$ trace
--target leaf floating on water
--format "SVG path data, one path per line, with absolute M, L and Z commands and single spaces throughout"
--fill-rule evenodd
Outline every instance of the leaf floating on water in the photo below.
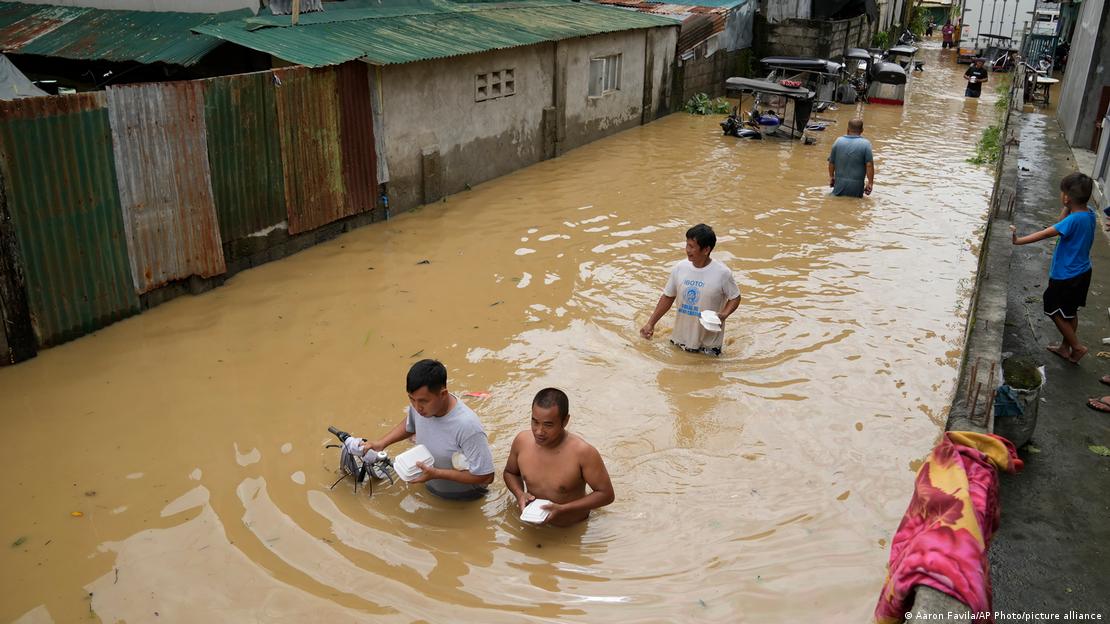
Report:
M 707 606 L 707 604 L 701 599 L 698 600 L 698 601 L 700 605 L 704 608 L 708 607 Z
M 70 513 L 71 516 L 77 518 L 83 517 L 83 512 L 79 511 L 74 511 Z
M 83 494 L 87 497 L 91 497 L 96 496 L 96 491 L 94 490 L 89 490 Z
M 26 541 L 26 537 L 22 536 L 18 538 L 10 545 L 14 548 L 18 547 L 25 543 Z
M 499 300 L 492 303 L 491 303 L 489 307 L 493 307 L 503 303 L 505 302 L 503 300 Z
M 430 260 L 426 259 L 422 259 L 415 264 L 420 265 L 425 265 L 430 264 Z
M 1110 449 L 1105 446 L 1099 445 L 1091 445 L 1088 447 L 1091 452 L 1104 457 L 1110 457 Z
M 410 354 L 410 358 L 419 356 L 420 355 L 424 353 L 424 349 L 422 349 L 411 355 Z
M 1042 453 L 1041 452 L 1041 450 L 1037 447 L 1031 444 L 1026 445 L 1026 449 L 1029 453 L 1036 454 Z

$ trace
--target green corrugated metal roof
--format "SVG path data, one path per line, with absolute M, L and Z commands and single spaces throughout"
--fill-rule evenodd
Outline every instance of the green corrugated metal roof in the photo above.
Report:
M 251 16 L 249 9 L 219 14 L 106 10 L 78 7 L 27 4 L 15 2 L 0 2 L 0 51 L 7 53 L 30 54 L 81 60 L 135 61 L 142 63 L 167 63 L 187 66 L 195 63 L 223 42 L 219 39 L 192 32 L 193 27 Z
M 316 67 L 338 64 L 361 58 L 375 64 L 397 64 L 534 44 L 543 42 L 618 31 L 677 25 L 676 19 L 570 0 L 540 0 L 505 2 L 460 3 L 426 0 L 398 6 L 394 4 L 381 8 L 341 9 L 305 15 L 296 27 L 289 26 L 289 16 L 264 17 L 196 27 L 196 31 L 270 54 L 290 62 Z
M 754 0 L 645 0 L 652 4 L 669 4 L 682 6 L 701 7 L 709 7 L 731 9 L 753 1 Z

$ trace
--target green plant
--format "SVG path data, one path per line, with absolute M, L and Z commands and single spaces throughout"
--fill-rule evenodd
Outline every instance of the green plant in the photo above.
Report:
M 928 10 L 921 6 L 915 7 L 910 21 L 909 28 L 915 35 L 922 36 L 925 32 L 928 24 L 931 18 Z
M 886 31 L 880 31 L 875 33 L 872 39 L 872 47 L 883 49 L 886 49 L 889 45 L 891 39 L 890 34 Z
M 1013 78 L 1012 74 L 1002 74 L 997 83 L 996 90 L 998 94 L 998 98 L 994 104 L 996 115 L 1000 118 L 1004 117 L 1011 104 L 1012 88 L 1012 82 Z
M 975 155 L 968 159 L 968 162 L 979 165 L 996 163 L 1001 154 L 1001 126 L 992 124 L 985 129 L 976 147 L 976 151 Z
M 723 98 L 710 99 L 706 93 L 698 93 L 685 104 L 685 112 L 693 114 L 700 115 L 721 114 L 729 112 L 730 106 L 727 100 Z

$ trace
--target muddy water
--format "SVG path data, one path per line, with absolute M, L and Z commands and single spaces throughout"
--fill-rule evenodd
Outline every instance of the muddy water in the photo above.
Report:
M 177 300 L 0 372 L 0 501 L 0 601 L 0 620 L 133 622 L 356 621 L 786 622 L 805 612 L 828 622 L 865 622 L 877 597 L 893 530 L 907 501 L 915 466 L 939 434 L 953 385 L 990 183 L 990 172 L 963 162 L 991 114 L 990 100 L 965 102 L 958 69 L 938 64 L 939 50 L 929 50 L 906 107 L 863 108 L 879 171 L 875 193 L 865 200 L 828 198 L 824 157 L 854 107 L 827 114 L 841 122 L 815 146 L 721 138 L 715 117 L 670 116 L 286 259 L 240 274 L 212 294 Z M 354 496 L 348 484 L 329 491 L 336 457 L 323 449 L 328 424 L 376 437 L 402 417 L 404 372 L 415 359 L 429 355 L 447 362 L 454 392 L 489 391 L 488 399 L 465 399 L 483 418 L 494 449 L 499 478 L 486 501 L 468 505 L 441 501 L 404 484 Z M 564 530 L 522 527 L 499 476 L 514 432 L 527 426 L 530 395 L 549 383 L 570 391 L 571 428 L 599 447 L 612 473 L 618 500 L 580 527 Z M 715 257 L 734 269 L 744 301 L 727 326 L 726 354 L 718 360 L 677 352 L 666 342 L 673 311 L 650 343 L 637 335 L 682 248 L 685 227 L 703 220 L 720 234 Z

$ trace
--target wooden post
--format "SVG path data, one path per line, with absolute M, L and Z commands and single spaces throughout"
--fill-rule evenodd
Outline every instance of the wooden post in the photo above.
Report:
M 300 0 L 293 0 L 292 7 L 292 12 L 291 25 L 297 25 L 299 21 L 300 7 Z
M 0 366 L 12 364 L 35 357 L 37 350 L 30 314 L 23 271 L 20 263 L 15 229 L 8 210 L 4 177 L 0 171 L 0 339 L 0 343 L 7 346 L 0 351 Z

